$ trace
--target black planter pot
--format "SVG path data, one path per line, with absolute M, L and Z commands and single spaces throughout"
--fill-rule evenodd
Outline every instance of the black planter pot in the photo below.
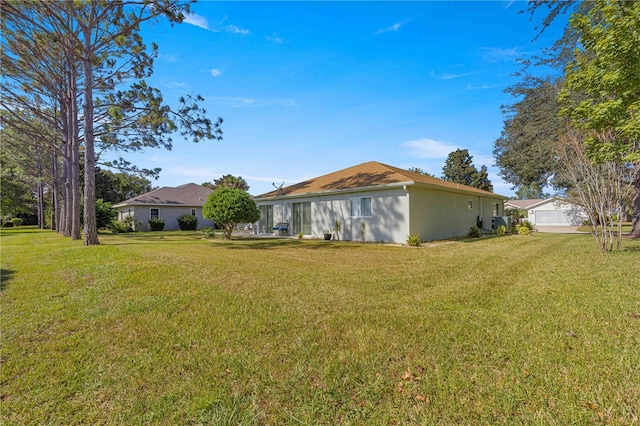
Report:
M 332 236 L 333 235 L 329 233 L 325 233 L 324 235 L 324 239 L 327 240 L 331 240 Z

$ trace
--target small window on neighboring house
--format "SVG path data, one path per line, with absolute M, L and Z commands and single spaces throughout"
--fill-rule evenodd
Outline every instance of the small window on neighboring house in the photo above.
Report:
M 159 218 L 159 209 L 155 208 L 151 208 L 150 211 L 150 215 L 151 219 L 155 219 Z
M 191 209 L 191 214 L 192 216 L 196 216 L 196 209 Z
M 474 201 L 470 200 L 468 202 L 468 209 L 471 209 L 469 210 L 473 209 L 473 202 Z
M 371 197 L 364 197 L 362 198 L 355 198 L 351 199 L 351 217 L 372 217 L 371 206 Z
M 493 216 L 499 216 L 500 212 L 500 208 L 499 210 L 500 204 L 498 203 L 494 203 L 493 214 Z

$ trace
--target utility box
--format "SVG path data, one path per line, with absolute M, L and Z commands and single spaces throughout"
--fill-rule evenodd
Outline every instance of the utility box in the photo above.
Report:
M 511 216 L 495 216 L 491 219 L 492 223 L 491 228 L 492 230 L 496 230 L 500 225 L 505 226 L 507 234 L 511 232 L 512 224 L 512 220 Z

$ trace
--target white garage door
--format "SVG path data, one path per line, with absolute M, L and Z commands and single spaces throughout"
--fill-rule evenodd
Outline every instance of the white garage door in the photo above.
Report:
M 569 218 L 568 211 L 562 210 L 535 210 L 535 220 L 537 225 L 556 226 L 571 226 Z

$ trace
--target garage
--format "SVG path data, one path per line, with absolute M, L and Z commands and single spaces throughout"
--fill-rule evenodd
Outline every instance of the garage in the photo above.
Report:
M 570 211 L 562 210 L 535 210 L 536 224 L 540 225 L 553 226 L 571 226 L 572 224 L 568 214 Z
M 571 203 L 557 197 L 553 197 L 548 199 L 539 201 L 536 203 L 528 206 L 528 220 L 535 225 L 546 226 L 580 226 L 586 217 L 583 210 L 579 207 Z

